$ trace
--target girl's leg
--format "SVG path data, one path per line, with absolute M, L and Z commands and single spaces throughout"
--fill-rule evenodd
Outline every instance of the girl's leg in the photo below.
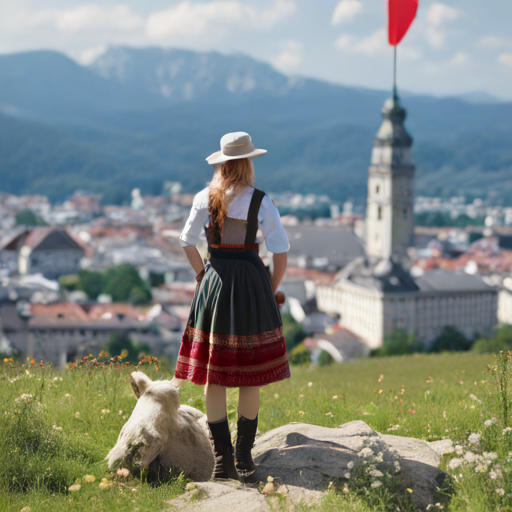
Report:
M 226 388 L 222 386 L 206 384 L 205 388 L 206 406 L 206 411 L 208 422 L 213 423 L 219 422 L 227 418 Z
M 259 409 L 260 401 L 260 388 L 256 386 L 251 387 L 240 387 L 239 390 L 238 413 L 242 416 L 249 420 L 253 420 L 257 417 Z
M 242 478 L 250 477 L 254 472 L 256 468 L 252 458 L 251 451 L 254 443 L 257 430 L 259 405 L 260 401 L 260 391 L 259 387 L 241 387 L 239 390 L 239 400 L 238 407 L 239 417 L 237 425 L 237 432 L 235 453 L 236 467 L 239 474 Z
M 211 434 L 216 459 L 213 476 L 214 479 L 227 479 L 229 478 L 238 479 L 238 474 L 235 468 L 232 441 L 227 417 L 226 394 L 226 388 L 222 386 L 206 384 L 205 388 L 206 406 L 208 426 Z

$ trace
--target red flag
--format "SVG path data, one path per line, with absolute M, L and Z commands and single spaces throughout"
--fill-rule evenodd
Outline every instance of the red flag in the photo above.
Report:
M 389 0 L 388 6 L 389 20 L 389 44 L 393 46 L 398 45 L 405 35 L 415 18 L 418 6 L 418 0 Z

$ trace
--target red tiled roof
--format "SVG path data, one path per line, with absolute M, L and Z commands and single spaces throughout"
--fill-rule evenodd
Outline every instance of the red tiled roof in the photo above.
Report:
M 31 311 L 35 319 L 36 317 L 51 319 L 61 319 L 67 321 L 73 321 L 77 322 L 84 321 L 88 321 L 89 317 L 85 311 L 77 304 L 69 302 L 64 303 L 48 304 L 35 304 L 31 305 Z

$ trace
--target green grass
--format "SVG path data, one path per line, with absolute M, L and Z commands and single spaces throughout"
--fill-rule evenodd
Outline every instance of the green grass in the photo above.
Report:
M 104 458 L 116 442 L 119 432 L 136 403 L 129 381 L 132 368 L 79 369 L 60 372 L 36 365 L 20 367 L 0 362 L 0 511 L 18 511 L 29 505 L 33 511 L 116 511 L 131 510 L 150 511 L 166 509 L 165 502 L 183 492 L 186 480 L 180 479 L 158 486 L 136 480 L 122 481 L 109 475 Z M 463 443 L 472 432 L 484 432 L 483 422 L 491 414 L 470 395 L 485 402 L 490 386 L 485 369 L 492 356 L 466 353 L 460 354 L 421 355 L 368 359 L 346 364 L 317 368 L 293 367 L 291 379 L 262 388 L 260 427 L 261 432 L 292 422 L 306 422 L 333 428 L 351 420 L 362 420 L 378 431 L 430 440 L 448 438 Z M 496 484 L 469 473 L 456 486 L 457 492 L 448 509 L 455 511 L 508 509 L 495 493 Z M 363 512 L 367 510 L 390 510 L 386 503 L 377 509 L 354 497 L 329 492 L 322 505 L 311 510 L 341 510 Z M 186 383 L 181 391 L 182 402 L 204 410 L 203 388 Z M 164 368 L 157 371 L 153 365 L 142 369 L 153 378 L 170 378 L 173 374 Z M 236 416 L 236 390 L 228 390 L 228 409 L 232 422 Z M 79 478 L 81 487 L 78 492 L 69 492 L 68 488 Z M 492 437 L 484 438 L 488 451 L 494 450 Z M 512 490 L 507 472 L 501 487 Z M 104 477 L 113 484 L 101 490 L 99 484 Z M 94 475 L 95 483 L 85 483 L 84 475 Z M 504 458 L 507 447 L 503 446 L 499 456 Z M 33 396 L 23 400 L 18 399 L 24 394 Z

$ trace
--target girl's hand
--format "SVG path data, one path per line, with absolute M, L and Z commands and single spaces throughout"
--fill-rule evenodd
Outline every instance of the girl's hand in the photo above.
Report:
M 283 305 L 285 302 L 286 298 L 284 293 L 280 291 L 278 291 L 277 293 L 276 291 L 275 298 L 276 302 L 279 307 Z

